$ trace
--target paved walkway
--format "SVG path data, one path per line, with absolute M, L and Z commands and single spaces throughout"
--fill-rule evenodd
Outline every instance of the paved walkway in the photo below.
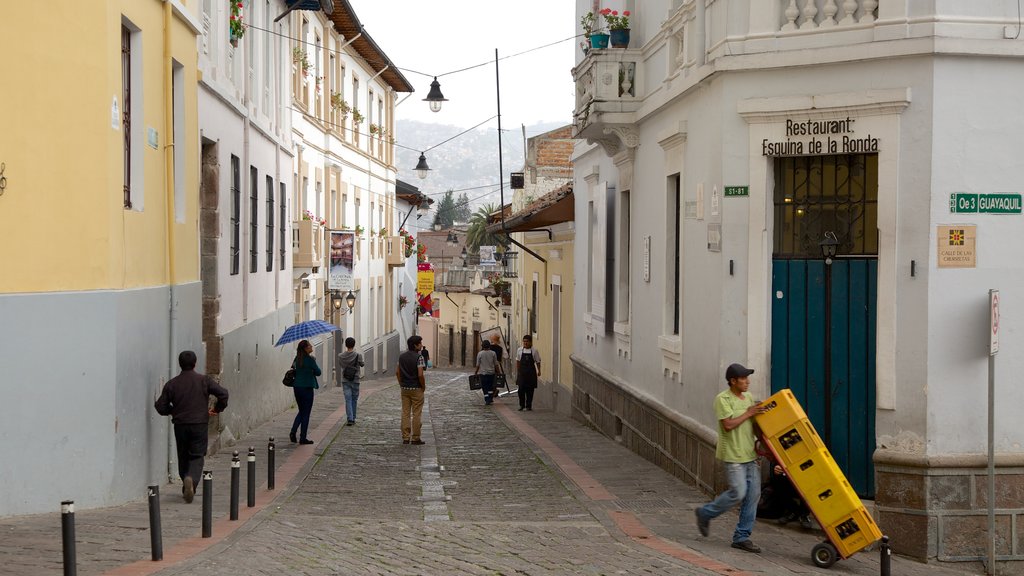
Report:
M 288 444 L 287 429 L 295 412 L 284 413 L 249 436 L 260 440 L 258 506 L 246 509 L 244 448 L 240 521 L 227 521 L 230 452 L 211 457 L 208 468 L 215 470 L 215 537 L 200 539 L 201 502 L 185 505 L 176 486 L 163 487 L 164 561 L 150 562 L 146 499 L 119 507 L 77 512 L 78 575 L 165 575 L 532 574 L 647 574 L 704 575 L 879 574 L 878 551 L 865 551 L 822 571 L 809 562 L 810 549 L 823 535 L 759 521 L 752 537 L 765 551 L 756 556 L 728 547 L 735 513 L 714 520 L 709 538 L 698 536 L 692 512 L 706 497 L 595 431 L 548 411 L 518 412 L 514 395 L 485 408 L 480 393 L 468 391 L 464 373 L 429 371 L 422 446 L 402 445 L 398 428 L 400 405 L 393 378 L 364 382 L 357 425 L 346 428 L 341 390 L 330 387 L 317 396 L 313 417 L 315 447 Z M 0 575 L 61 575 L 60 514 L 49 514 L 0 520 Z M 894 556 L 892 574 L 900 576 L 949 576 L 981 572 L 977 565 L 926 565 Z M 265 444 L 267 436 L 277 437 L 277 491 L 266 491 Z

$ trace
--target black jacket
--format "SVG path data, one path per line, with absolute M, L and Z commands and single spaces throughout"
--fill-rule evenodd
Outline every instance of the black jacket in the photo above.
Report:
M 229 394 L 227 390 L 219 385 L 213 378 L 199 373 L 193 370 L 185 370 L 165 384 L 161 395 L 155 402 L 154 406 L 159 415 L 172 415 L 172 422 L 176 424 L 203 424 L 209 422 L 208 399 L 211 394 L 218 399 L 214 408 L 215 412 L 221 412 L 227 407 Z

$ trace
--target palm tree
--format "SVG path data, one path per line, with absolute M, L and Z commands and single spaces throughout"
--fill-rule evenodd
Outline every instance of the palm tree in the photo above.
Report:
M 487 231 L 488 221 L 489 215 L 498 210 L 498 207 L 492 204 L 488 204 L 485 206 L 481 207 L 470 217 L 469 224 L 466 235 L 467 239 L 468 250 L 472 252 L 478 252 L 480 246 L 499 245 L 504 245 L 503 239 L 500 232 L 496 234 Z

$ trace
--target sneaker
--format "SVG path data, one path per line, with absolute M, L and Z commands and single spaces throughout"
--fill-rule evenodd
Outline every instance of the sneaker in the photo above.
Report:
M 351 426 L 355 424 L 355 421 L 353 420 L 348 420 L 346 424 L 346 426 Z
M 709 534 L 709 521 L 701 515 L 700 508 L 694 510 L 696 518 L 696 523 L 699 531 L 702 536 L 707 537 Z
M 753 553 L 760 553 L 761 549 L 749 539 L 741 541 L 732 543 L 731 547 Z
M 186 476 L 183 480 L 183 498 L 186 503 L 192 503 L 195 495 L 194 484 L 193 480 L 190 476 Z
M 802 515 L 797 519 L 802 529 L 808 530 L 812 529 L 812 525 L 810 520 L 807 515 Z
M 421 440 L 414 440 L 410 441 L 410 444 L 415 445 L 422 445 L 426 444 L 425 441 Z
M 311 445 L 315 443 L 315 442 L 309 439 L 301 439 L 299 442 L 300 445 Z

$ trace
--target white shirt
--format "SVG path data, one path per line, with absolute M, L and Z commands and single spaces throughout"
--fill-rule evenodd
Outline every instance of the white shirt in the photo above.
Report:
M 517 350 L 516 357 L 516 361 L 521 361 L 523 353 L 532 353 L 534 362 L 540 365 L 541 361 L 538 349 L 532 348 L 525 348 L 521 347 Z

